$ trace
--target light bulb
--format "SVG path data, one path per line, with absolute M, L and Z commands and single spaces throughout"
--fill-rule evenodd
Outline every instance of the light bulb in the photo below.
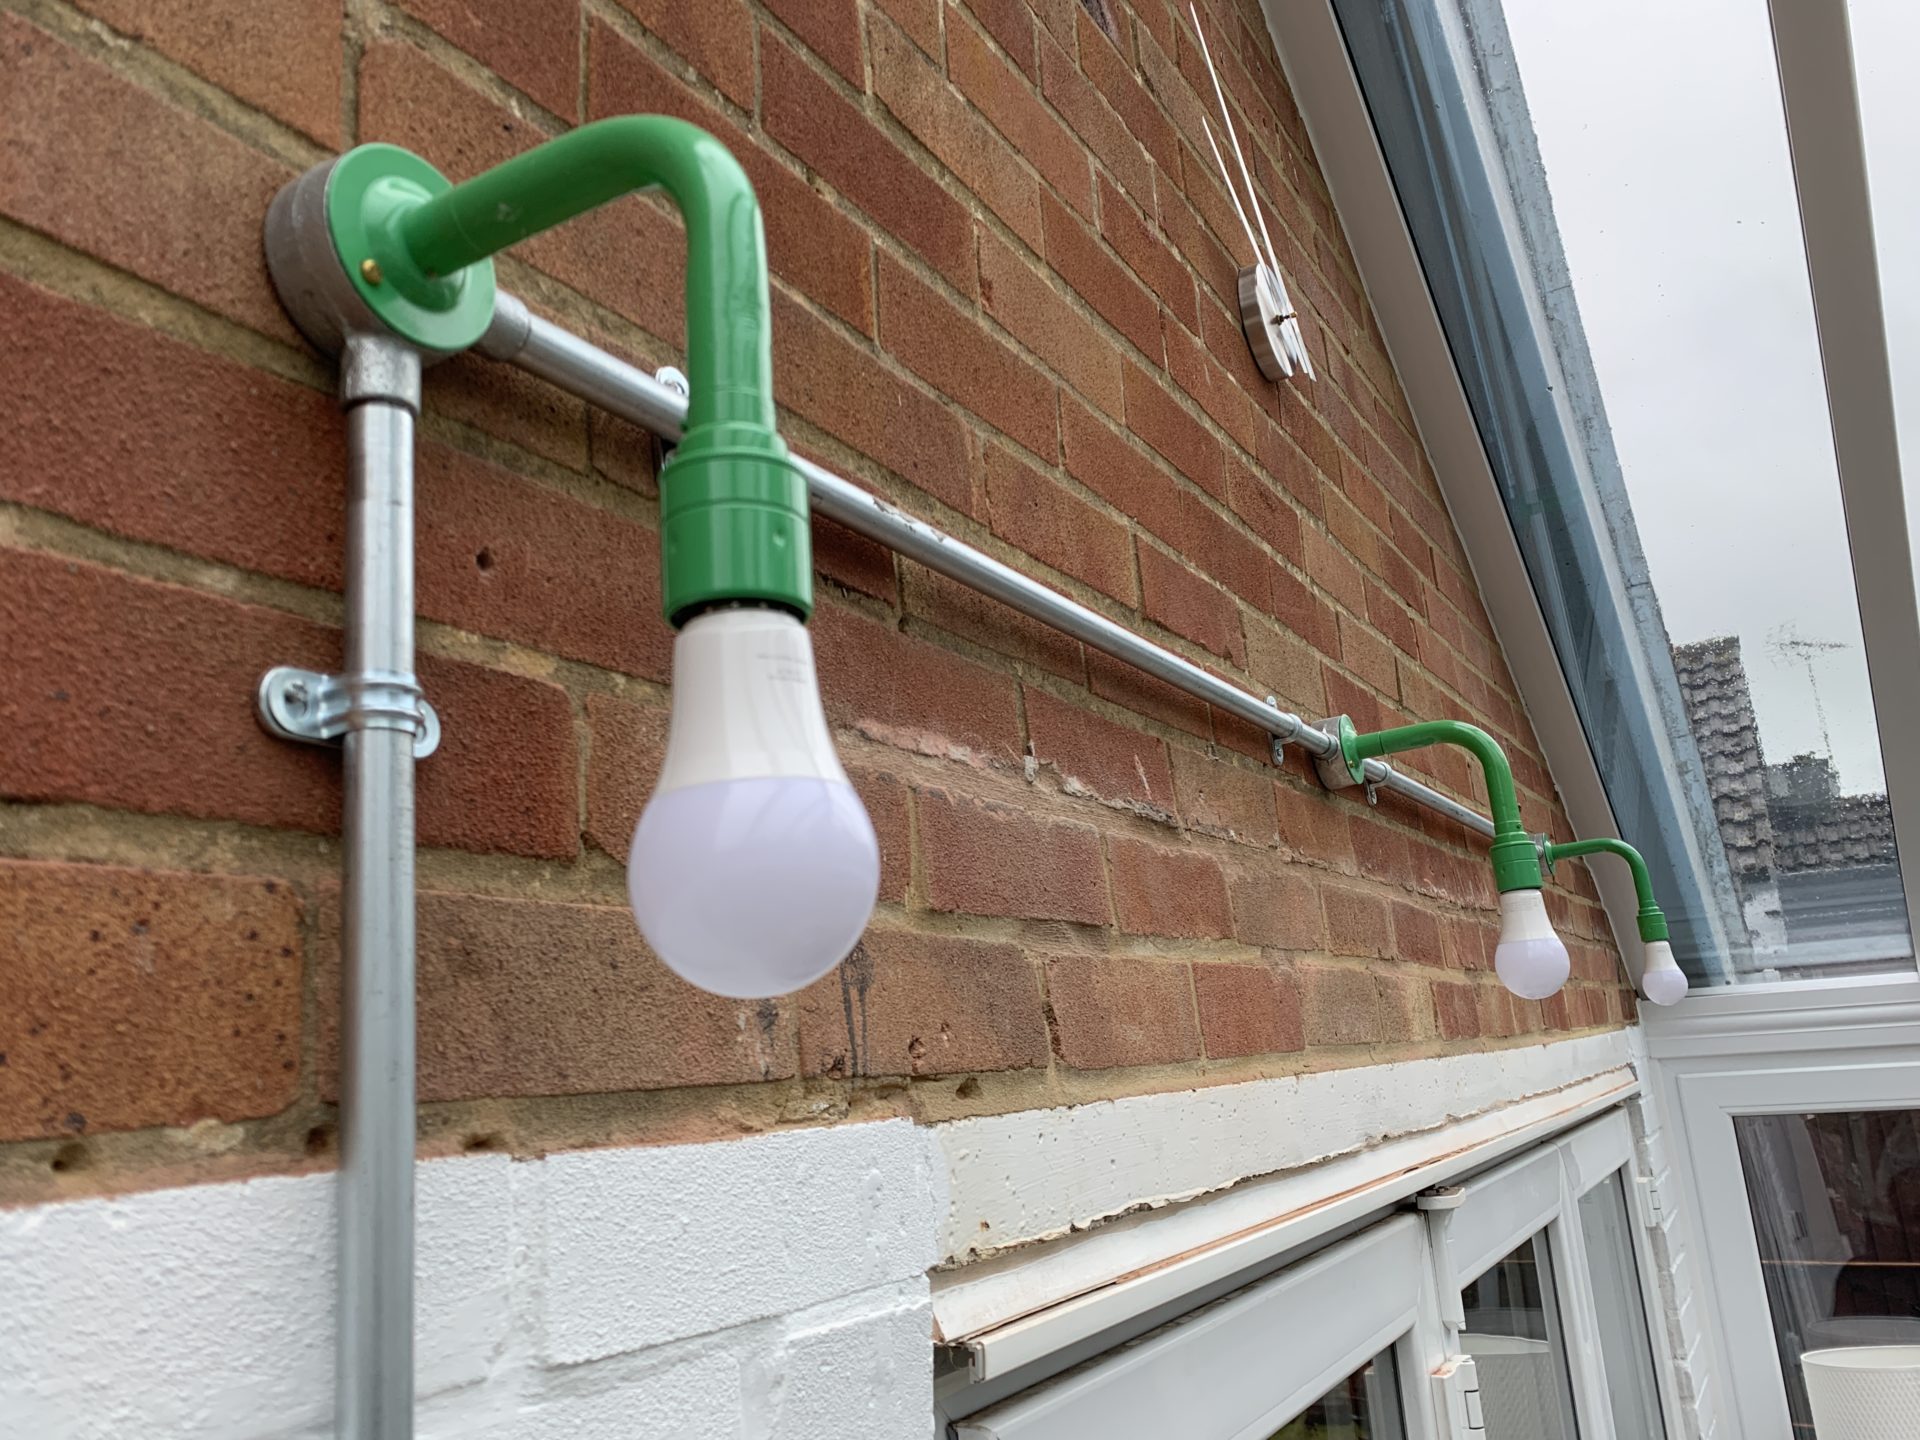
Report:
M 789 613 L 764 609 L 728 609 L 704 613 L 686 624 L 676 637 L 670 730 L 662 772 L 637 826 L 628 866 L 628 892 L 642 934 L 667 966 L 684 979 L 713 993 L 740 998 L 768 997 L 796 990 L 825 974 L 852 949 L 870 917 L 878 892 L 879 851 L 874 829 L 835 752 L 818 692 L 811 641 L 804 625 Z
M 1517 997 L 1534 1000 L 1545 999 L 1558 991 L 1570 976 L 1570 959 L 1565 946 L 1553 931 L 1540 890 L 1527 888 L 1501 892 L 1499 899 L 1501 918 L 1500 938 L 1495 953 L 1495 969 L 1502 984 Z
M 1644 964 L 1640 986 L 1641 995 L 1652 1003 L 1664 1006 L 1675 1004 L 1688 994 L 1689 983 L 1685 974 L 1677 965 L 1669 941 L 1648 942 L 1645 947 Z

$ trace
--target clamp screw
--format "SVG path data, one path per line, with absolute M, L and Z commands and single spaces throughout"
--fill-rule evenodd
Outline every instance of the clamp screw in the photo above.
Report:
M 367 257 L 362 260 L 359 267 L 362 278 L 370 285 L 380 285 L 383 280 L 383 272 L 377 260 L 371 257 Z

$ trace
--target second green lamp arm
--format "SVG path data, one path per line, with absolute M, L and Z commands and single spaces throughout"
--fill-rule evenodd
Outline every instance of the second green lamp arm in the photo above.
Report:
M 1635 883 L 1638 905 L 1637 922 L 1641 940 L 1648 943 L 1667 940 L 1670 933 L 1665 916 L 1655 900 L 1650 873 L 1644 859 L 1635 848 L 1623 841 L 1609 838 L 1597 838 L 1560 844 L 1544 843 L 1539 850 L 1548 869 L 1561 859 L 1578 858 L 1604 853 L 1618 856 L 1628 863 Z

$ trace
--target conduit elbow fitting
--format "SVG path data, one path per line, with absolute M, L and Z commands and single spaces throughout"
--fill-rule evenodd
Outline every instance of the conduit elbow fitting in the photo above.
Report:
M 773 607 L 807 618 L 813 605 L 806 483 L 775 429 L 766 251 L 760 211 L 746 174 L 722 142 L 691 124 L 666 116 L 623 116 L 584 125 L 456 186 L 406 149 L 388 145 L 364 145 L 310 171 L 283 189 L 269 212 L 266 250 L 277 289 L 298 326 L 321 348 L 336 353 L 353 332 L 392 333 L 433 357 L 455 353 L 476 343 L 492 319 L 495 294 L 492 254 L 627 193 L 658 187 L 674 198 L 688 235 L 686 294 L 689 411 L 683 437 L 661 471 L 663 610 L 676 628 L 709 608 L 734 603 Z
M 1366 784 L 1365 761 L 1438 744 L 1451 744 L 1467 750 L 1479 762 L 1485 778 L 1495 831 L 1490 855 L 1496 887 L 1500 894 L 1501 932 L 1495 958 L 1496 972 L 1509 990 L 1525 999 L 1543 999 L 1557 991 L 1570 975 L 1570 956 L 1553 930 L 1540 893 L 1543 882 L 1540 852 L 1522 824 L 1510 763 L 1498 743 L 1481 728 L 1459 721 L 1424 722 L 1363 735 L 1342 715 L 1331 723 L 1340 750 L 1320 763 L 1335 783 Z

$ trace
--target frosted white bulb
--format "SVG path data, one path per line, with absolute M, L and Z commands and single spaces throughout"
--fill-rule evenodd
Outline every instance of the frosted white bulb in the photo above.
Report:
M 1528 888 L 1502 892 L 1499 898 L 1501 917 L 1500 939 L 1495 951 L 1495 969 L 1502 984 L 1517 997 L 1534 1000 L 1545 999 L 1558 991 L 1570 976 L 1570 960 L 1566 947 L 1553 931 L 1540 890 Z
M 1675 1004 L 1688 993 L 1689 983 L 1685 974 L 1677 965 L 1669 942 L 1665 941 L 1647 942 L 1640 988 L 1643 996 L 1652 1003 L 1664 1006 Z
M 692 985 L 741 999 L 785 994 L 820 978 L 849 952 L 865 928 L 878 894 L 879 850 L 872 824 L 837 758 L 820 701 L 808 631 L 790 614 L 760 609 L 712 611 L 689 622 L 676 637 L 671 721 L 664 767 L 636 830 L 628 867 L 628 891 L 641 932 L 666 965 Z

